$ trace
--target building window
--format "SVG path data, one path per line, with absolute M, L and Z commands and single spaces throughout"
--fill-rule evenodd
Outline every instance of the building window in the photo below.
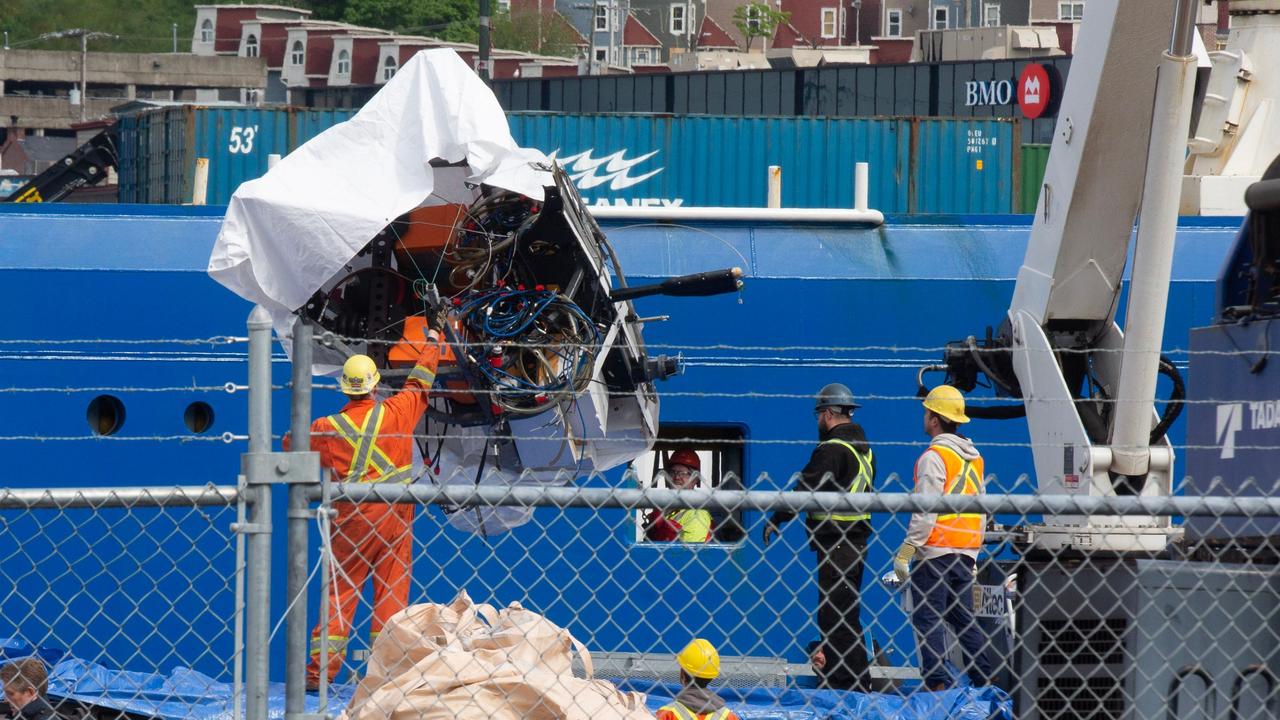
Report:
M 761 9 L 757 4 L 748 5 L 746 24 L 750 32 L 755 33 L 760 31 L 761 23 Z
M 935 7 L 933 15 L 933 29 L 947 29 L 949 25 L 948 21 L 949 11 L 948 7 Z
M 305 57 L 304 46 L 300 40 L 296 40 L 292 45 L 291 52 L 291 64 L 297 66 L 303 65 Z
M 597 48 L 595 51 L 595 60 L 598 62 L 607 62 L 607 49 L 603 48 Z
M 686 14 L 687 6 L 683 3 L 675 3 L 670 6 L 670 33 L 678 35 L 682 35 L 686 33 Z
M 350 59 L 350 54 L 346 49 L 339 51 L 337 63 L 337 75 L 346 75 L 350 73 L 351 68 Z
M 200 29 L 200 41 L 204 43 L 210 43 L 214 41 L 214 27 L 212 21 L 208 19 L 206 19 L 201 22 Z
M 821 38 L 835 38 L 837 34 L 837 8 L 822 8 L 821 17 Z
M 595 31 L 608 31 L 609 27 L 608 19 L 609 13 L 607 6 L 597 4 L 595 7 L 594 25 Z
M 397 69 L 397 62 L 395 56 L 387 56 L 384 61 L 383 66 L 382 79 L 386 81 L 390 80 L 394 75 Z
M 886 37 L 901 37 L 902 31 L 902 9 L 889 9 L 886 15 Z
M 1058 2 L 1058 16 L 1059 20 L 1081 20 L 1083 16 L 1085 2 L 1081 1 L 1076 1 L 1072 2 Z
M 245 57 L 259 57 L 258 39 L 254 34 L 249 34 L 245 42 Z
M 637 48 L 635 52 L 635 57 L 634 64 L 651 64 L 651 52 L 649 48 Z
M 997 27 L 1001 25 L 1000 11 L 1001 9 L 1000 5 L 996 3 L 986 3 L 983 12 L 984 13 L 983 22 L 985 26 L 992 27 Z
M 497 0 L 497 8 L 500 13 L 510 13 L 510 0 Z
M 639 457 L 630 464 L 629 471 L 640 488 L 672 488 L 679 484 L 688 487 L 691 481 L 697 488 L 743 490 L 743 435 L 740 428 L 728 427 L 681 425 L 661 428 L 654 450 Z M 740 542 L 745 535 L 741 512 L 710 511 L 709 536 L 695 539 L 674 536 L 672 525 L 661 521 L 653 510 L 636 510 L 636 544 L 655 545 L 672 542 L 685 542 L 723 544 Z M 661 514 L 668 520 L 680 521 L 679 510 Z M 693 526 L 706 527 L 705 514 L 702 520 L 693 520 Z M 697 439 L 692 444 L 688 439 Z

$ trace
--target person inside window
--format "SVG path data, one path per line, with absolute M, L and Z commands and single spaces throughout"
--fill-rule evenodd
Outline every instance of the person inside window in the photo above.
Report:
M 651 510 L 645 519 L 646 536 L 649 540 L 663 542 L 706 543 L 712 538 L 712 525 L 711 514 L 705 509 L 684 508 L 671 511 L 665 514 L 659 509 Z M 672 488 L 676 490 L 698 489 L 701 483 L 701 462 L 696 452 L 690 448 L 681 448 L 672 453 L 666 462 L 666 469 Z

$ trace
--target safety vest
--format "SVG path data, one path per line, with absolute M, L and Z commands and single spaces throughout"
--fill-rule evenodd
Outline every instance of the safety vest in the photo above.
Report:
M 937 516 L 934 528 L 926 542 L 927 546 L 963 549 L 976 549 L 982 545 L 985 516 L 979 513 L 961 513 L 957 514 L 941 514 Z M 979 495 L 983 493 L 984 464 L 981 456 L 970 461 L 963 458 L 953 450 L 944 446 L 933 445 L 928 450 L 937 453 L 944 463 L 946 474 L 943 493 L 949 495 Z
M 339 413 L 328 417 L 338 436 L 353 447 L 352 460 L 345 479 L 346 482 L 383 482 L 406 483 L 412 480 L 412 466 L 408 465 L 397 467 L 376 443 L 384 415 L 384 407 L 378 402 L 366 416 L 362 425 L 358 428 L 345 413 Z M 376 471 L 377 477 L 371 478 L 371 471 Z
M 853 493 L 865 492 L 870 490 L 872 482 L 872 470 L 871 466 L 872 452 L 868 450 L 865 457 L 849 442 L 837 439 L 829 439 L 820 444 L 836 444 L 844 447 L 852 453 L 858 465 L 858 471 L 855 475 L 848 492 Z M 809 517 L 817 521 L 832 520 L 846 522 L 866 521 L 870 520 L 870 514 L 842 514 L 810 513 Z
M 711 516 L 708 511 L 701 509 L 682 509 L 669 514 L 670 520 L 680 525 L 682 529 L 676 539 L 681 542 L 694 543 L 706 542 L 710 539 L 711 527 Z
M 666 711 L 672 714 L 679 720 L 723 720 L 729 716 L 731 712 L 726 706 L 716 711 L 702 715 L 694 713 L 678 701 L 673 702 L 660 708 L 658 712 Z

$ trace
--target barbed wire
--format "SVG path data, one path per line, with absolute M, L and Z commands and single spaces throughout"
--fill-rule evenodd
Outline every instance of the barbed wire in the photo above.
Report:
M 189 441 L 230 443 L 249 440 L 249 435 L 228 432 L 217 435 L 160 435 L 126 436 L 117 434 L 107 435 L 0 435 L 0 442 L 30 441 L 35 442 L 76 442 L 99 441 L 122 442 L 160 442 Z M 818 441 L 812 438 L 738 438 L 664 437 L 655 439 L 665 445 L 716 446 L 794 446 L 814 447 Z M 497 434 L 474 436 L 455 433 L 395 433 L 383 432 L 379 438 L 406 438 L 416 440 L 469 440 L 495 442 L 507 441 L 546 443 L 570 443 L 570 438 L 553 438 L 543 435 Z M 974 439 L 979 450 L 994 448 L 1007 449 L 1064 448 L 1064 442 L 1028 442 L 984 441 L 980 436 Z M 927 437 L 919 440 L 870 440 L 871 448 L 890 447 L 927 448 L 931 442 Z M 598 445 L 635 445 L 636 438 L 598 437 L 586 441 Z M 1222 444 L 1186 444 L 1170 443 L 1173 450 L 1222 450 Z M 1233 446 L 1236 451 L 1249 450 L 1280 450 L 1280 443 L 1262 445 L 1237 443 Z M 312 432 L 312 436 L 339 437 L 336 433 Z M 271 434 L 271 441 L 282 441 L 283 434 Z
M 645 349 L 672 350 L 702 350 L 760 352 L 872 352 L 936 354 L 955 349 L 946 345 L 744 345 L 720 343 L 695 343 L 645 342 Z M 53 339 L 0 339 L 0 346 L 12 345 L 55 346 L 104 344 L 109 345 L 144 345 L 155 344 L 202 345 L 229 345 L 247 342 L 248 338 L 239 336 L 214 336 L 206 338 L 113 339 L 109 338 Z M 1258 357 L 1280 355 L 1280 348 L 1222 350 L 1173 347 L 1146 353 L 1160 353 L 1171 356 L 1241 356 Z M 995 354 L 1003 352 L 1069 354 L 1136 354 L 1122 348 L 1052 348 L 1043 350 L 1034 348 L 978 348 L 979 354 Z M 341 335 L 325 331 L 316 335 L 316 343 L 330 345 L 334 341 L 392 346 L 403 344 L 422 345 L 424 340 L 367 338 Z M 686 359 L 715 361 L 734 360 L 774 360 L 786 363 L 797 359 L 792 357 L 725 356 L 712 355 L 708 356 L 692 356 Z M 534 349 L 595 346 L 563 342 L 529 343 L 503 341 L 505 347 Z M 456 348 L 491 347 L 492 341 L 460 341 L 450 345 Z M 138 355 L 163 354 L 169 351 L 138 351 Z M 846 359 L 821 357 L 808 359 L 830 362 Z M 217 357 L 242 357 L 231 353 L 210 353 Z M 850 362 L 864 362 L 869 358 L 848 358 Z M 275 352 L 272 358 L 287 358 L 283 353 Z M 130 351 L 116 351 L 116 355 Z

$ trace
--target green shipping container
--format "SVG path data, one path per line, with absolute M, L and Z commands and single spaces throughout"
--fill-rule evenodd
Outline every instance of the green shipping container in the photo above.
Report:
M 1049 144 L 1025 144 L 1021 146 L 1020 171 L 1020 179 L 1016 212 L 1023 214 L 1034 213 L 1038 200 L 1039 193 L 1042 186 L 1050 148 Z

